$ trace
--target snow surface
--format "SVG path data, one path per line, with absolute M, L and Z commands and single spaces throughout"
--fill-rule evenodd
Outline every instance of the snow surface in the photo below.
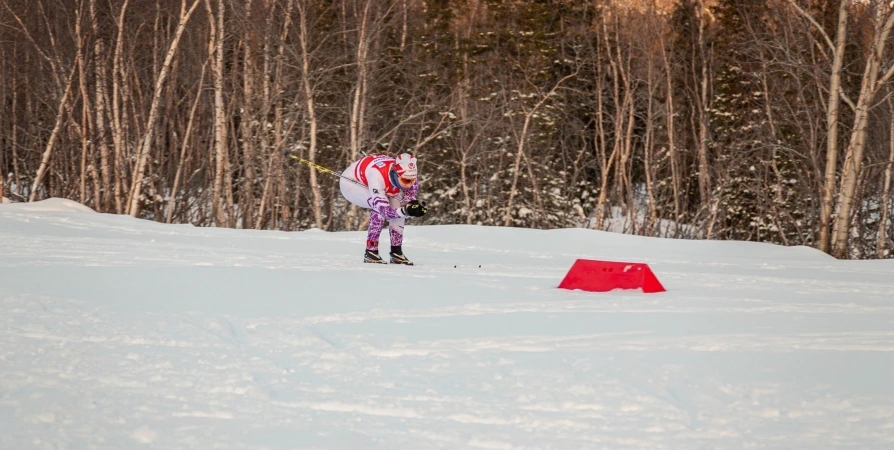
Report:
M 813 249 L 738 242 L 663 240 L 576 229 L 546 231 L 472 226 L 408 226 L 405 250 L 417 267 L 363 265 L 361 259 L 365 233 L 247 231 L 160 224 L 121 216 L 87 213 L 84 207 L 59 200 L 1 206 L 0 215 L 0 449 L 175 449 L 398 448 L 402 449 L 619 448 L 894 448 L 894 261 L 837 261 Z M 625 290 L 599 294 L 555 289 L 567 270 L 578 257 L 648 262 L 669 292 L 657 295 Z

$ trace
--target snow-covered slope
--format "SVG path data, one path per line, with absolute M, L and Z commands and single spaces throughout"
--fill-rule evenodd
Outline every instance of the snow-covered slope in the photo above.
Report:
M 360 263 L 366 233 L 270 232 L 172 226 L 101 213 L 63 200 L 0 206 L 0 448 L 290 449 L 295 448 L 610 448 L 893 448 L 894 436 L 894 261 L 837 261 L 815 250 L 748 243 L 649 239 L 587 230 L 534 230 L 464 226 L 408 227 L 405 251 L 417 267 L 375 266 Z M 621 291 L 599 294 L 555 289 L 576 257 L 648 262 L 669 292 L 661 294 Z

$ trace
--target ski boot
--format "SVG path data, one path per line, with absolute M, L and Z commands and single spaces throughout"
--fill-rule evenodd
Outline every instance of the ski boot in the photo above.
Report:
M 363 263 L 369 263 L 386 264 L 377 251 L 366 250 L 364 256 Z
M 413 262 L 407 259 L 406 256 L 399 252 L 391 252 L 390 255 L 391 259 L 390 260 L 391 264 L 400 264 L 404 265 L 413 266 Z

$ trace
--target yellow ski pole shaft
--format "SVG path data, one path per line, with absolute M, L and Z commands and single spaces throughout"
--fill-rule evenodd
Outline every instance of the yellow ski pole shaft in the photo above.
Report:
M 344 175 L 340 172 L 334 171 L 318 164 L 300 157 L 287 151 L 286 156 L 294 160 L 309 166 L 321 172 L 336 176 L 336 177 L 343 178 L 349 181 L 364 187 L 369 187 L 359 181 Z
M 345 175 L 341 172 L 334 171 L 318 164 L 300 157 L 290 152 L 285 152 L 286 156 L 294 160 L 309 166 L 321 172 L 329 174 L 346 180 L 361 186 L 368 188 L 366 184 Z M 394 197 L 394 196 L 386 194 L 389 197 Z

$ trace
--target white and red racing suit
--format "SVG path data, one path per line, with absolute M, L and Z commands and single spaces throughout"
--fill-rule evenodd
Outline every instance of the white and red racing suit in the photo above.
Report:
M 406 215 L 401 210 L 401 206 L 405 205 L 416 198 L 419 187 L 418 179 L 410 188 L 405 190 L 392 182 L 389 175 L 392 166 L 395 162 L 395 158 L 384 154 L 374 154 L 365 157 L 353 163 L 343 173 L 340 182 L 340 189 L 344 197 L 354 205 L 370 210 L 370 214 L 367 241 L 367 250 L 378 250 L 378 241 L 386 218 L 389 222 L 391 245 L 399 247 L 402 243 Z M 358 181 L 364 185 L 355 183 L 345 177 Z

